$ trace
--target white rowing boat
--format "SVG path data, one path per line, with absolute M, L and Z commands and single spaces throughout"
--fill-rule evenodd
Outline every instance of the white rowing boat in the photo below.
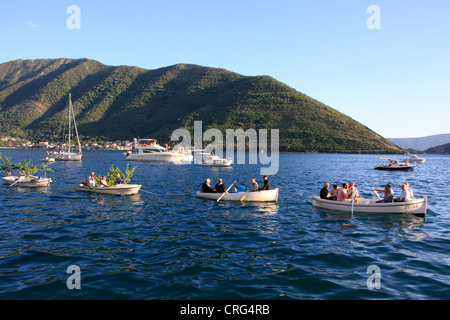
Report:
M 419 216 L 425 216 L 427 209 L 427 197 L 420 199 L 413 199 L 407 202 L 376 203 L 381 199 L 366 199 L 358 198 L 357 202 L 352 202 L 351 200 L 343 201 L 338 201 L 323 199 L 316 195 L 312 195 L 311 198 L 313 206 L 318 208 L 348 212 L 363 213 L 407 213 Z
M 135 184 L 120 184 L 110 187 L 89 187 L 82 184 L 80 184 L 78 188 L 78 190 L 97 193 L 104 194 L 125 195 L 130 195 L 137 194 L 142 186 L 143 185 Z
M 33 176 L 28 177 L 10 176 L 5 176 L 7 177 L 2 177 L 2 179 L 5 183 L 10 185 L 11 186 L 16 185 L 14 186 L 33 187 L 48 187 L 52 181 L 50 178 L 45 178 Z
M 234 201 L 257 202 L 277 202 L 279 193 L 279 188 L 276 188 L 272 190 L 257 191 L 253 192 L 247 191 L 248 192 L 226 193 L 227 194 L 219 193 L 213 193 L 199 192 L 201 191 L 196 192 L 196 196 L 200 198 L 210 199 L 213 200 L 217 200 L 221 197 L 220 201 Z

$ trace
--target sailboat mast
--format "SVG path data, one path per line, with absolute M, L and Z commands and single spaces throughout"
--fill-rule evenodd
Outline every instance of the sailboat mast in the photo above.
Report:
M 77 140 L 78 146 L 78 154 L 81 154 L 81 146 L 78 133 L 75 119 L 72 103 L 71 105 L 72 111 L 72 115 L 74 124 L 74 128 Z
M 69 121 L 68 138 L 68 151 L 70 155 L 71 149 L 71 111 L 72 107 L 71 98 L 71 93 L 69 93 L 68 103 L 69 107 Z

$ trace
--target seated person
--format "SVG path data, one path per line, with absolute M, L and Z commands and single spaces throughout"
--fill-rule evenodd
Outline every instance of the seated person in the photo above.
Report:
M 222 193 L 226 191 L 226 188 L 224 184 L 223 185 L 223 181 L 222 179 L 218 179 L 218 183 L 216 184 L 214 190 L 215 188 L 215 192 L 220 193 Z
M 215 191 L 210 185 L 211 180 L 209 179 L 210 178 L 206 179 L 202 186 L 202 188 L 201 192 L 208 193 L 214 193 Z
M 120 177 L 120 173 L 119 175 L 118 173 L 116 179 L 115 184 L 126 184 L 126 182 Z
M 320 198 L 323 199 L 332 200 L 330 199 L 331 195 L 330 192 L 328 190 L 330 186 L 330 184 L 329 183 L 325 183 L 323 188 L 320 191 Z
M 412 197 L 411 198 L 411 194 L 407 187 L 406 183 L 402 185 L 402 190 L 400 196 L 400 198 L 396 198 L 395 197 L 394 202 L 406 202 L 411 201 Z
M 390 184 L 387 184 L 384 189 L 373 189 L 374 191 L 383 192 L 384 194 L 384 198 L 381 200 L 376 202 L 379 203 L 389 203 L 393 201 L 394 193 L 393 189 L 392 189 Z
M 244 192 L 246 191 L 245 182 L 243 181 L 241 181 L 239 187 L 236 182 L 235 180 L 234 182 L 234 186 L 235 192 Z
M 252 177 L 251 181 L 252 185 L 252 189 L 250 191 L 252 192 L 259 191 L 259 186 L 254 177 L 253 179 Z
M 270 183 L 267 177 L 268 176 L 263 176 L 264 182 L 263 189 L 262 187 L 261 191 L 267 190 L 270 190 L 271 188 Z
M 343 201 L 347 200 L 348 196 L 348 184 L 346 183 L 344 183 L 342 188 L 339 190 L 337 198 L 337 201 Z
M 337 200 L 338 193 L 340 189 L 341 188 L 336 185 L 338 184 L 334 184 L 331 190 L 330 191 L 330 199 L 333 200 Z
M 109 186 L 106 180 L 106 176 L 103 176 L 101 181 L 100 182 L 100 187 L 105 187 L 109 188 Z

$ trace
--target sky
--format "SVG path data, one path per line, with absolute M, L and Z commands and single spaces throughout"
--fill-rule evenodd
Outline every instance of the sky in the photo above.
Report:
M 270 0 L 129 0 L 125 1 L 79 0 L 64 0 L 10 1 L 0 0 L 0 63 L 21 59 L 60 58 L 89 58 L 108 65 L 127 65 L 150 69 L 155 69 L 181 63 L 194 64 L 225 69 L 247 76 L 268 75 L 309 96 L 355 119 L 374 131 L 387 138 L 420 137 L 450 132 L 450 0 L 383 0 Z

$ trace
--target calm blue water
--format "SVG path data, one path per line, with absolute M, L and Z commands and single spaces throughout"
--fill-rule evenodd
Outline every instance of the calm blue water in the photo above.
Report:
M 0 185 L 0 299 L 297 299 L 450 299 L 449 215 L 448 196 L 450 156 L 427 156 L 428 161 L 413 172 L 384 172 L 371 169 L 379 162 L 377 155 L 280 154 L 280 172 L 270 178 L 273 187 L 279 187 L 281 191 L 278 204 L 257 204 L 208 201 L 196 198 L 195 194 L 207 176 L 215 182 L 220 176 L 226 182 L 254 177 L 262 184 L 258 165 L 236 165 L 231 168 L 208 168 L 189 165 L 130 163 L 137 166 L 133 180 L 143 185 L 143 190 L 137 196 L 116 196 L 92 195 L 74 190 L 80 181 L 86 179 L 91 171 L 105 175 L 111 164 L 125 169 L 127 162 L 121 152 L 107 151 L 85 151 L 82 163 L 57 162 L 51 165 L 53 182 L 50 188 L 38 190 Z M 343 184 L 354 180 L 363 196 L 373 196 L 372 186 L 381 188 L 388 182 L 392 184 L 398 196 L 402 182 L 409 181 L 417 197 L 429 195 L 429 209 L 426 219 L 408 215 L 358 214 L 353 217 L 349 214 L 313 209 L 308 195 L 318 193 L 324 182 Z M 36 163 L 46 154 L 42 150 L 2 150 L 3 156 L 12 156 L 14 162 L 30 158 Z M 67 268 L 73 264 L 80 268 L 81 289 L 68 290 L 66 283 L 68 277 Z M 381 289 L 369 289 L 367 268 L 372 265 L 379 266 Z

